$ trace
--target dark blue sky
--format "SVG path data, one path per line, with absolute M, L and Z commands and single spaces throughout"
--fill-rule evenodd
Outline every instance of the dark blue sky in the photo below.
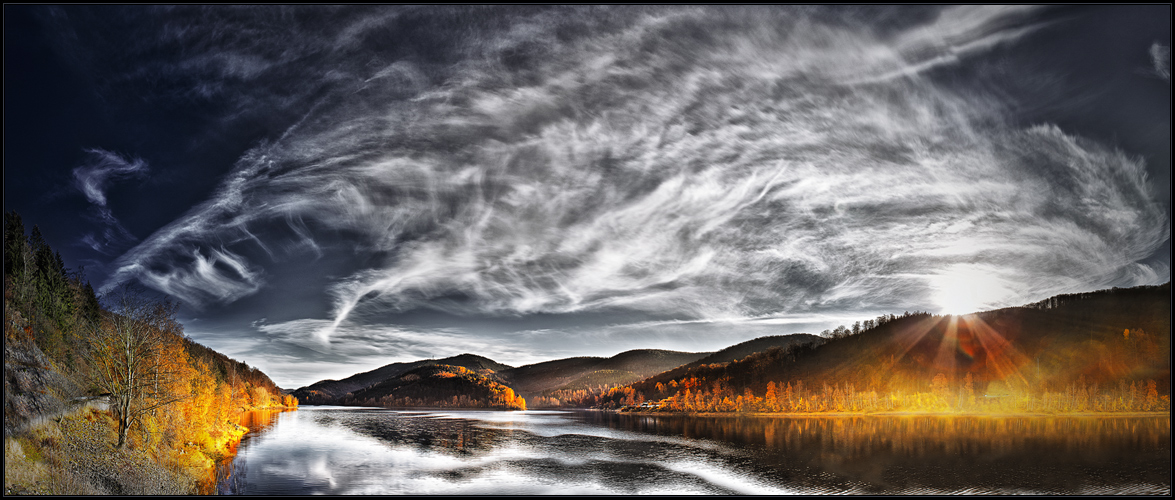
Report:
M 902 310 L 961 312 L 1030 302 L 1055 294 L 1170 280 L 1170 6 L 752 7 L 144 7 L 6 5 L 4 209 L 17 211 L 102 290 L 133 280 L 182 301 L 184 330 L 196 340 L 267 371 L 281 386 L 294 387 L 399 361 L 472 352 L 515 365 L 574 355 L 610 355 L 633 347 L 709 351 L 762 335 L 810 332 Z

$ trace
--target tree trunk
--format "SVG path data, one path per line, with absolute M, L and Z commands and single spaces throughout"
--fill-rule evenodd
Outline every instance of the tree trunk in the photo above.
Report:
M 124 447 L 130 424 L 130 400 L 125 398 L 119 401 L 117 414 L 118 428 L 118 441 L 116 447 L 117 449 L 121 449 Z

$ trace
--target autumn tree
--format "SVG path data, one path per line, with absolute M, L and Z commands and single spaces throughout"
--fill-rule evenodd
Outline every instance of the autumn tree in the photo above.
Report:
M 965 377 L 965 384 L 963 389 L 967 404 L 973 406 L 976 398 L 975 391 L 974 377 L 971 372 L 968 372 Z
M 118 426 L 118 448 L 125 446 L 128 430 L 157 409 L 183 399 L 186 395 L 176 392 L 171 368 L 176 364 L 169 357 L 183 352 L 180 342 L 182 328 L 175 318 L 176 305 L 170 302 L 149 300 L 140 291 L 124 286 L 110 305 L 111 312 L 99 321 L 91 325 L 88 345 L 91 367 L 91 380 L 98 390 L 108 394 Z
M 939 372 L 933 379 L 931 383 L 931 392 L 937 396 L 945 400 L 949 394 L 949 382 L 947 376 L 943 373 Z

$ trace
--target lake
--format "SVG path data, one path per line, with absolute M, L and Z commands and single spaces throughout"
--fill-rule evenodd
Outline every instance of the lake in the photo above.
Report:
M 1140 417 L 951 417 L 925 416 L 719 417 L 632 415 L 593 411 L 397 411 L 375 408 L 305 406 L 294 412 L 250 414 L 245 424 L 253 430 L 240 445 L 237 456 L 219 469 L 218 491 L 223 494 L 773 494 L 802 493 L 929 494 L 951 493 L 1124 494 L 1171 494 L 1170 416 Z

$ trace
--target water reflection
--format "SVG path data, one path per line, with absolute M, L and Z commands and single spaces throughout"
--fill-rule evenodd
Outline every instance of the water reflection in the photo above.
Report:
M 1090 493 L 1113 491 L 1139 493 L 1169 492 L 1171 467 L 1170 417 L 965 417 L 881 416 L 766 418 L 695 417 L 675 416 L 653 417 L 596 412 L 584 414 L 585 420 L 614 429 L 720 440 L 751 451 L 758 467 L 794 486 L 825 490 L 845 490 L 878 493 L 933 491 L 984 492 Z
M 581 494 L 698 493 L 709 494 L 825 492 L 897 493 L 967 492 L 1092 493 L 1170 493 L 1170 418 L 1066 418 L 900 417 L 744 418 L 624 415 L 599 412 L 397 412 L 380 409 L 305 407 L 298 411 L 278 415 L 272 428 L 244 441 L 221 493 L 272 494 Z
M 239 420 L 240 425 L 250 429 L 245 438 L 256 436 L 264 433 L 270 429 L 277 421 L 277 417 L 281 414 L 291 411 L 286 409 L 272 410 L 263 409 L 250 411 L 243 413 Z
M 233 465 L 241 443 L 239 442 L 228 449 L 228 456 L 218 461 L 214 469 L 209 472 L 208 476 L 198 482 L 197 490 L 200 495 L 206 495 L 234 490 L 234 484 L 244 484 L 244 475 L 246 471 L 242 469 L 235 475 Z M 238 423 L 250 430 L 242 437 L 242 443 L 268 432 L 277 422 L 280 414 L 291 411 L 286 409 L 274 410 L 263 409 L 250 411 L 242 413 Z

